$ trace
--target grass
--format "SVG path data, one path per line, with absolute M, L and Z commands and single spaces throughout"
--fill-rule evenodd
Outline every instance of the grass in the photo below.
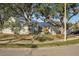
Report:
M 0 44 L 0 48 L 30 48 L 31 46 L 31 44 L 25 44 L 27 45 L 23 44 Z
M 60 46 L 71 45 L 75 44 L 79 44 L 79 39 L 75 39 L 77 40 L 71 40 L 59 42 L 48 43 L 46 44 L 47 43 L 43 44 L 37 44 L 38 47 L 47 47 Z
M 0 44 L 0 48 L 39 48 L 39 47 L 53 47 L 53 46 L 64 46 L 65 45 L 79 44 L 79 39 L 75 39 L 75 40 L 62 41 L 62 42 L 43 43 L 43 44 L 7 44 L 5 43 L 5 44 Z M 2 38 L 7 38 L 7 39 L 4 39 L 4 40 L 7 40 L 8 39 L 9 41 L 10 39 L 8 39 L 8 38 L 10 38 L 10 37 L 15 37 L 15 39 L 21 39 L 22 38 L 23 41 L 23 38 L 27 38 L 28 36 L 27 37 L 26 36 L 8 35 L 8 34 L 0 34 L 0 40 L 2 40 Z M 53 35 L 53 36 L 48 34 L 48 35 L 45 35 L 44 41 L 46 39 L 46 40 L 53 40 L 53 39 L 57 39 L 57 38 L 63 39 L 63 35 Z M 20 37 L 18 38 L 18 37 Z M 13 39 L 14 40 L 14 38 Z M 27 40 L 25 39 L 25 40 Z M 41 38 L 42 39 L 42 38 Z M 31 41 L 31 40 L 30 41 Z
M 42 37 L 38 36 L 38 37 L 34 39 L 41 42 L 50 41 L 57 40 L 64 39 L 64 35 L 57 34 L 55 35 L 48 34 L 44 35 Z
M 77 40 L 71 40 L 59 42 L 48 43 L 40 44 L 0 44 L 0 48 L 34 48 L 47 47 L 60 46 L 70 45 L 75 44 L 79 44 L 79 39 L 75 39 Z
M 52 34 L 48 34 L 44 36 L 55 39 L 63 39 L 64 37 L 64 35 L 62 34 L 50 35 Z
M 13 35 L 4 34 L 0 34 L 0 39 L 4 38 L 13 37 Z
M 29 35 L 19 35 L 7 34 L 1 34 L 0 32 L 0 41 L 4 41 L 13 40 L 31 40 L 31 35 L 27 36 Z

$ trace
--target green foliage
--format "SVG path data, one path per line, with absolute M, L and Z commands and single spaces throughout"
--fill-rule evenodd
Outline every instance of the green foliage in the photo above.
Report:
M 74 24 L 72 28 L 73 28 L 74 31 L 79 29 L 79 28 L 78 24 Z
M 42 13 L 46 16 L 50 14 L 50 15 L 54 15 L 58 12 L 62 13 L 63 15 L 64 11 L 64 4 L 38 4 L 36 8 L 38 9 L 36 10 Z
M 79 12 L 79 10 L 77 9 L 75 10 L 74 8 L 78 6 L 79 6 L 79 4 L 77 3 L 68 3 L 67 6 L 67 15 L 66 13 L 68 21 L 75 15 Z M 73 16 L 69 17 L 69 8 L 72 8 L 73 12 L 72 14 L 75 14 Z
M 37 39 L 38 41 L 43 42 L 47 40 L 49 40 L 45 37 L 38 37 Z
M 58 13 L 56 12 L 60 12 L 62 15 L 64 12 L 64 4 L 61 3 L 61 4 L 56 3 L 58 4 L 51 3 L 47 3 L 39 4 L 41 3 L 36 4 L 36 3 L 28 3 L 30 4 L 24 3 L 18 3 L 20 4 L 14 3 L 10 4 L 10 3 L 5 4 L 0 4 L 0 8 L 1 14 L 5 15 L 3 16 L 4 22 L 8 22 L 4 24 L 4 27 L 8 27 L 8 26 L 12 28 L 16 27 L 16 28 L 16 32 L 20 29 L 17 29 L 18 28 L 20 27 L 18 22 L 16 20 L 16 23 L 11 22 L 13 23 L 11 23 L 7 20 L 11 17 L 17 17 L 17 18 L 21 16 L 22 17 L 24 17 L 27 22 L 30 23 L 29 21 L 31 21 L 31 16 L 33 12 L 37 12 L 41 13 L 45 16 L 47 17 L 49 15 L 54 16 Z M 33 24 L 33 26 L 37 26 L 38 28 L 37 24 Z M 33 7 L 34 4 L 36 5 Z M 15 30 L 14 28 L 13 30 Z
M 41 42 L 54 40 L 54 37 L 48 34 L 46 35 L 44 35 L 40 37 L 40 36 L 34 39 L 40 41 Z M 48 37 L 48 35 L 49 35 L 49 36 Z
M 54 15 L 58 12 L 62 13 L 63 15 L 64 9 L 64 4 L 60 3 L 62 4 L 58 4 L 48 3 L 39 4 L 41 3 L 39 3 L 35 5 L 37 6 L 33 7 L 32 6 L 36 3 L 32 4 L 32 3 L 27 4 L 23 3 L 24 4 L 19 3 L 21 4 L 15 4 L 17 3 L 13 4 L 15 3 L 11 4 L 0 4 L 0 10 L 2 10 L 5 16 L 5 18 L 9 18 L 10 16 L 14 16 L 18 15 L 23 16 L 25 11 L 28 16 L 30 15 L 31 17 L 30 13 L 31 15 L 33 11 L 33 9 L 34 8 L 34 10 L 38 11 L 39 12 L 40 12 L 46 16 L 50 14 L 50 15 Z

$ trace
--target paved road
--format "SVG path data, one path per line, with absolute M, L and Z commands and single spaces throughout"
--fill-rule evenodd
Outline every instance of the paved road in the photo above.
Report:
M 75 45 L 65 46 L 57 47 L 43 48 L 37 48 L 33 49 L 29 48 L 0 48 L 0 55 L 3 56 L 32 56 L 30 55 L 37 56 L 79 56 L 79 44 Z

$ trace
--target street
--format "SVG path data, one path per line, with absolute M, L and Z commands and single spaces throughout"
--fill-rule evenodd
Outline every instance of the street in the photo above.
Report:
M 77 44 L 75 45 L 63 46 L 57 47 L 53 47 L 39 48 L 0 48 L 0 56 L 79 56 L 79 44 Z

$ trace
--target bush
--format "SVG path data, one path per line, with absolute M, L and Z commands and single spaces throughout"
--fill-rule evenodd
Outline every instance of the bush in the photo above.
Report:
M 40 37 L 39 35 L 37 38 L 34 39 L 39 41 L 42 42 L 49 40 L 48 41 L 59 39 L 63 39 L 64 37 L 64 35 L 59 34 L 55 35 L 47 34 Z
M 31 48 L 38 48 L 38 46 L 34 44 L 33 45 L 32 43 Z
M 59 39 L 63 39 L 64 37 L 64 35 L 59 34 L 55 36 L 57 37 L 55 38 Z
M 41 42 L 43 42 L 47 40 L 45 37 L 38 37 L 35 39 Z
M 45 36 L 45 35 L 41 37 L 38 37 L 35 39 L 41 42 L 43 42 L 49 40 L 53 40 L 53 38 L 51 37 Z

